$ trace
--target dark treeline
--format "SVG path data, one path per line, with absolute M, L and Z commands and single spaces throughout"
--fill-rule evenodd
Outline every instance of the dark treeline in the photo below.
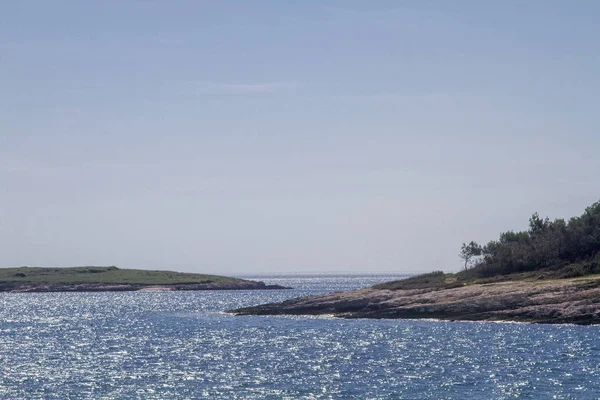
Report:
M 547 218 L 542 218 L 536 213 L 529 219 L 529 230 L 517 232 L 511 231 L 501 233 L 498 240 L 494 240 L 481 247 L 475 242 L 464 244 L 460 255 L 464 262 L 465 269 L 457 275 L 461 278 L 489 277 L 529 271 L 547 270 L 557 277 L 575 277 L 600 272 L 600 201 L 588 207 L 581 216 L 571 218 L 568 222 L 563 219 L 556 219 L 552 221 Z

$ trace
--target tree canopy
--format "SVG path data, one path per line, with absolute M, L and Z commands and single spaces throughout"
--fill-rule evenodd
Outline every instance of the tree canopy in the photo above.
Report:
M 559 270 L 564 269 L 566 273 L 574 276 L 592 273 L 600 273 L 600 200 L 585 209 L 584 213 L 578 217 L 574 217 L 569 220 L 542 218 L 535 212 L 529 220 L 529 229 L 525 231 L 509 231 L 501 233 L 497 240 L 492 240 L 482 247 L 472 240 L 469 244 L 463 243 L 460 256 L 465 263 L 465 271 L 459 273 L 465 277 L 479 276 L 483 277 L 546 269 Z
M 460 251 L 459 256 L 464 262 L 464 269 L 468 269 L 469 266 L 475 261 L 477 257 L 482 255 L 482 247 L 474 241 L 471 241 L 469 244 L 463 243 L 461 249 L 461 253 Z

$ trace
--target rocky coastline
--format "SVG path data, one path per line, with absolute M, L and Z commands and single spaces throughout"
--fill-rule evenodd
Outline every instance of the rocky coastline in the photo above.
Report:
M 600 274 L 581 278 L 510 281 L 439 288 L 425 288 L 392 290 L 372 288 L 292 299 L 282 302 L 237 309 L 228 312 L 238 315 L 330 315 L 341 318 L 434 319 L 453 321 L 507 321 L 537 323 L 562 324 L 568 323 L 582 325 L 600 324 Z

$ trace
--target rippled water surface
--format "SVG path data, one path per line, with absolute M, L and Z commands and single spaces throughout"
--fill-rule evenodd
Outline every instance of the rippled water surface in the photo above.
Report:
M 195 398 L 236 399 L 497 399 L 525 398 L 546 399 L 600 399 L 600 327 L 587 327 L 486 323 L 461 323 L 401 320 L 345 320 L 303 317 L 235 317 L 221 312 L 227 309 L 281 300 L 292 297 L 367 286 L 395 278 L 388 276 L 289 276 L 285 277 L 256 277 L 267 282 L 292 286 L 297 289 L 286 291 L 223 291 L 207 292 L 0 294 L 0 397 L 42 399 L 191 399 Z

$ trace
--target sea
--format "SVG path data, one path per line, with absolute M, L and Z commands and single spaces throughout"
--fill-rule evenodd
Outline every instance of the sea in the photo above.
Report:
M 462 399 L 600 399 L 600 326 L 545 325 L 479 322 L 444 322 L 432 320 L 347 320 L 330 317 L 268 316 L 235 316 L 223 312 L 229 309 L 283 300 L 299 296 L 360 288 L 402 277 L 397 275 L 290 275 L 244 277 L 295 288 L 291 290 L 237 291 L 138 292 L 0 294 L 0 399 Z

